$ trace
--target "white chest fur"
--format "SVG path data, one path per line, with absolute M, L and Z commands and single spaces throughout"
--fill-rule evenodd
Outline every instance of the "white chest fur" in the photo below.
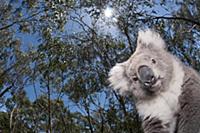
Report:
M 148 116 L 155 117 L 163 121 L 163 124 L 170 123 L 170 127 L 168 130 L 172 133 L 174 132 L 176 122 L 176 118 L 175 113 L 178 111 L 179 107 L 178 98 L 181 93 L 181 86 L 183 82 L 184 74 L 184 72 L 180 64 L 175 59 L 173 62 L 174 71 L 173 69 L 173 77 L 167 90 L 167 91 L 161 93 L 155 98 L 153 100 L 147 101 L 137 104 L 137 108 L 139 113 L 141 117 L 146 117 Z

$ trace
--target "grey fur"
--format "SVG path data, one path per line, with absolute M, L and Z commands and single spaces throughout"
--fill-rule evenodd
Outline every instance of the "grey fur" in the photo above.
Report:
M 145 118 L 142 123 L 142 126 L 145 133 L 168 133 L 168 132 L 165 127 L 169 128 L 167 127 L 169 127 L 169 123 L 167 123 L 164 125 L 163 125 L 161 120 L 157 118 L 153 117 L 155 118 L 151 118 L 150 116 L 146 118 Z
M 200 78 L 198 74 L 193 70 L 191 68 L 185 67 L 185 71 L 186 75 L 184 80 L 184 84 L 182 86 L 182 93 L 179 98 L 180 105 L 180 109 L 178 113 L 177 128 L 177 133 L 199 133 L 200 131 Z
M 200 133 L 200 77 L 196 71 L 191 68 L 187 67 L 171 54 L 165 50 L 165 44 L 160 35 L 151 30 L 148 30 L 143 32 L 139 33 L 136 50 L 134 54 L 125 62 L 118 64 L 112 68 L 109 74 L 109 80 L 114 89 L 119 90 L 120 94 L 125 94 L 128 92 L 134 96 L 136 104 L 136 106 L 143 121 L 142 124 L 145 133 Z M 154 75 L 156 82 L 147 82 L 144 76 L 149 74 Z M 142 70 L 142 74 L 138 74 L 138 71 L 141 66 L 149 66 Z M 158 107 L 158 108 L 154 110 L 154 107 Z

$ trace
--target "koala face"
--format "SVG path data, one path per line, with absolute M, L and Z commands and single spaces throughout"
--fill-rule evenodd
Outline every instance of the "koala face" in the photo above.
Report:
M 143 49 L 142 51 L 138 51 L 130 58 L 128 62 L 124 68 L 125 74 L 130 86 L 129 89 L 137 99 L 148 99 L 154 97 L 160 93 L 161 92 L 165 91 L 168 87 L 172 74 L 172 70 L 173 70 L 171 66 L 172 62 L 167 58 L 167 54 L 162 51 L 162 53 L 161 53 L 155 49 L 150 48 L 152 49 L 146 48 L 148 49 Z
M 167 90 L 169 83 L 171 80 L 173 71 L 172 64 L 172 60 L 169 58 L 171 55 L 165 51 L 164 44 L 164 42 L 160 36 L 156 33 L 152 31 L 145 31 L 145 36 L 143 35 L 144 33 L 139 33 L 137 44 L 137 47 L 135 52 L 128 60 L 113 67 L 110 72 L 110 76 L 109 80 L 112 86 L 116 89 L 123 93 L 129 92 L 129 93 L 133 94 L 136 99 L 144 99 L 142 100 L 154 98 L 155 96 L 160 94 L 162 92 Z

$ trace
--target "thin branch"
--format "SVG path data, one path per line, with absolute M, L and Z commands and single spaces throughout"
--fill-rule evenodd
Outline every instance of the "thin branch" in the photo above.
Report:
M 89 126 L 90 132 L 90 133 L 94 133 L 93 128 L 93 126 L 91 125 L 93 125 L 91 121 L 91 117 L 89 108 L 85 100 L 84 105 L 84 107 L 88 117 L 87 118 Z
M 38 99 L 36 87 L 34 79 L 32 82 L 33 82 L 33 87 L 35 95 L 35 98 Z
M 26 18 L 20 19 L 22 20 L 17 20 L 13 22 L 10 24 L 0 27 L 0 30 L 3 30 L 8 28 L 18 23 L 26 22 L 27 20 L 32 18 L 36 16 L 45 11 L 47 11 L 47 9 L 45 9 L 36 13 L 34 13 L 30 16 L 29 16 Z
M 3 90 L 0 94 L 0 98 L 14 86 L 12 85 L 9 86 Z
M 127 25 L 124 29 L 124 33 L 127 38 L 129 46 L 129 48 L 131 52 L 132 54 L 134 50 L 133 49 L 131 39 L 128 32 L 128 27 Z
M 192 19 L 181 17 L 175 17 L 171 16 L 173 17 L 159 16 L 152 16 L 152 19 L 162 19 L 175 20 L 181 20 L 195 24 L 199 26 L 200 26 L 200 22 L 196 21 Z
M 51 95 L 50 84 L 49 73 L 48 76 L 47 83 L 48 81 L 47 85 L 47 89 L 48 93 L 47 91 L 48 95 L 48 129 L 50 133 L 52 133 L 52 129 L 51 120 Z
M 20 61 L 16 63 L 5 70 L 1 73 L 0 72 L 0 77 L 3 77 L 10 71 L 14 68 L 21 63 Z

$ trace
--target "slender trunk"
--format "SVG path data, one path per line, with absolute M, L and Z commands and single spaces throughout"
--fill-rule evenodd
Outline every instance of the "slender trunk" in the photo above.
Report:
M 134 51 L 132 45 L 131 39 L 129 35 L 128 28 L 128 26 L 124 28 L 124 33 L 127 38 L 128 42 L 129 48 L 132 54 Z
M 102 110 L 100 110 L 99 113 L 100 113 L 101 121 L 101 133 L 104 133 L 104 124 L 105 124 L 102 112 Z
M 13 110 L 11 112 L 10 117 L 10 121 L 9 125 L 10 129 L 10 132 L 13 133 L 15 132 L 15 125 L 13 121 L 13 116 L 15 111 L 17 111 L 17 108 L 13 108 Z
M 118 96 L 116 92 L 114 90 L 113 92 L 114 94 L 120 104 L 123 111 L 124 115 L 127 120 L 126 120 L 128 123 L 128 125 L 125 121 L 124 126 L 125 127 L 127 127 L 125 128 L 129 130 L 129 133 L 133 133 L 133 129 L 130 125 L 129 127 L 129 121 L 130 123 L 131 121 L 128 115 L 125 104 L 124 98 L 122 96 Z
M 51 119 L 51 94 L 49 84 L 49 78 L 48 80 L 47 88 L 48 94 L 48 129 L 50 133 L 52 133 Z
M 36 88 L 35 83 L 34 79 L 35 80 L 34 78 L 32 85 L 33 83 L 34 94 L 35 92 L 35 98 L 38 99 Z
M 13 114 L 15 110 L 15 108 L 13 108 L 12 112 L 11 110 L 10 119 L 10 123 L 9 128 L 10 126 L 10 130 L 12 133 L 12 127 L 13 123 L 12 119 L 13 121 Z
M 91 121 L 91 117 L 89 109 L 86 103 L 84 104 L 85 108 L 86 111 L 88 116 L 87 117 L 88 122 L 89 124 L 89 128 L 91 133 L 94 133 Z

